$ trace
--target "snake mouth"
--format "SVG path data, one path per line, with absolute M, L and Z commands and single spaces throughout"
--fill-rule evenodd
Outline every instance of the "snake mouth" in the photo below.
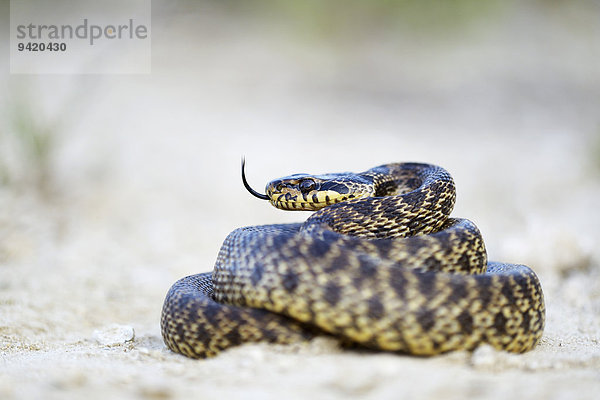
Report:
M 364 196 L 359 196 L 352 194 L 344 195 L 334 191 L 320 191 L 312 193 L 303 193 L 292 191 L 274 192 L 267 189 L 267 195 L 271 204 L 278 209 L 296 211 L 316 211 L 328 206 L 345 201 L 359 198 Z
M 328 205 L 328 204 L 309 203 L 309 202 L 282 201 L 270 200 L 270 203 L 275 207 L 279 209 L 291 211 L 316 211 Z

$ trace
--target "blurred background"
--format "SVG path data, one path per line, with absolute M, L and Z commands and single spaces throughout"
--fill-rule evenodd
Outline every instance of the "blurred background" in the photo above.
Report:
M 259 190 L 272 178 L 300 172 L 315 173 L 364 170 L 387 162 L 412 161 L 436 163 L 448 169 L 456 181 L 458 196 L 454 215 L 471 219 L 481 228 L 491 259 L 530 264 L 539 273 L 548 297 L 550 334 L 563 328 L 552 328 L 552 298 L 561 298 L 564 305 L 587 313 L 600 311 L 598 232 L 600 227 L 600 2 L 547 0 L 433 1 L 386 0 L 284 1 L 256 0 L 152 2 L 152 74 L 141 75 L 10 75 L 6 56 L 0 74 L 0 287 L 3 298 L 2 334 L 6 349 L 27 345 L 45 347 L 50 338 L 72 343 L 106 321 L 131 324 L 159 341 L 157 324 L 164 294 L 178 277 L 211 269 L 223 238 L 238 226 L 303 220 L 308 214 L 279 211 L 247 194 L 240 181 L 240 158 L 246 156 L 248 181 Z M 1 26 L 8 32 L 8 1 L 2 1 Z M 8 55 L 7 34 L 0 47 Z M 579 321 L 576 311 L 566 318 Z

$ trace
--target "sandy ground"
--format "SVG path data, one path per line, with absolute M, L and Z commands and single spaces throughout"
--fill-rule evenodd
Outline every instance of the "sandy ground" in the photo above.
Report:
M 1 144 L 4 182 L 0 189 L 0 398 L 37 399 L 319 398 L 328 399 L 366 398 L 503 399 L 509 398 L 592 399 L 600 392 L 600 267 L 598 199 L 600 195 L 600 26 L 585 9 L 562 9 L 542 13 L 535 9 L 509 7 L 497 16 L 484 15 L 467 27 L 428 37 L 408 30 L 364 32 L 345 38 L 321 38 L 282 29 L 286 22 L 247 18 L 208 8 L 193 11 L 167 10 L 153 19 L 153 74 L 134 76 L 16 76 L 3 69 Z M 158 326 L 163 297 L 173 281 L 185 275 L 211 269 L 222 239 L 238 226 L 303 220 L 307 214 L 281 212 L 249 196 L 240 184 L 239 156 L 247 157 L 249 179 L 257 188 L 270 179 L 296 172 L 360 171 L 384 162 L 408 160 L 432 162 L 446 167 L 455 177 L 459 195 L 454 215 L 470 218 L 482 229 L 491 259 L 528 264 L 538 272 L 546 295 L 548 324 L 540 344 L 528 354 L 514 355 L 485 348 L 430 358 L 344 351 L 323 337 L 295 346 L 245 345 L 204 361 L 190 360 L 166 350 Z M 47 163 L 32 161 L 13 132 L 10 113 L 21 98 L 34 110 L 31 118 L 42 126 L 60 123 Z

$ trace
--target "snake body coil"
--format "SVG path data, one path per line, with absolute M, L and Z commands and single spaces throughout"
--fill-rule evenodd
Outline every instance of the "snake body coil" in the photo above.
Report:
M 432 355 L 459 349 L 472 350 L 483 342 L 514 353 L 532 349 L 542 335 L 545 316 L 543 293 L 537 275 L 527 266 L 492 262 L 488 263 L 484 243 L 476 226 L 468 220 L 448 218 L 455 201 L 454 181 L 444 169 L 428 164 L 400 163 L 380 166 L 359 174 L 295 175 L 269 182 L 266 195 L 253 194 L 269 200 L 277 208 L 296 210 L 317 210 L 302 224 L 271 225 L 240 228 L 230 233 L 221 247 L 213 272 L 189 276 L 178 281 L 169 290 L 163 307 L 161 325 L 164 341 L 171 350 L 195 358 L 212 356 L 225 349 L 245 342 L 264 341 L 289 344 L 325 332 L 344 341 L 369 348 L 421 355 Z

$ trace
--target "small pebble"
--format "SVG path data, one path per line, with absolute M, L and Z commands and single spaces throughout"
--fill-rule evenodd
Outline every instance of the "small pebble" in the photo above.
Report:
M 135 337 L 135 333 L 133 327 L 125 325 L 113 324 L 94 331 L 93 334 L 93 338 L 100 344 L 104 346 L 115 346 L 123 344 L 129 342 L 133 341 Z
M 472 353 L 471 362 L 472 365 L 477 368 L 493 368 L 498 361 L 498 353 L 492 346 L 484 344 L 480 346 Z

